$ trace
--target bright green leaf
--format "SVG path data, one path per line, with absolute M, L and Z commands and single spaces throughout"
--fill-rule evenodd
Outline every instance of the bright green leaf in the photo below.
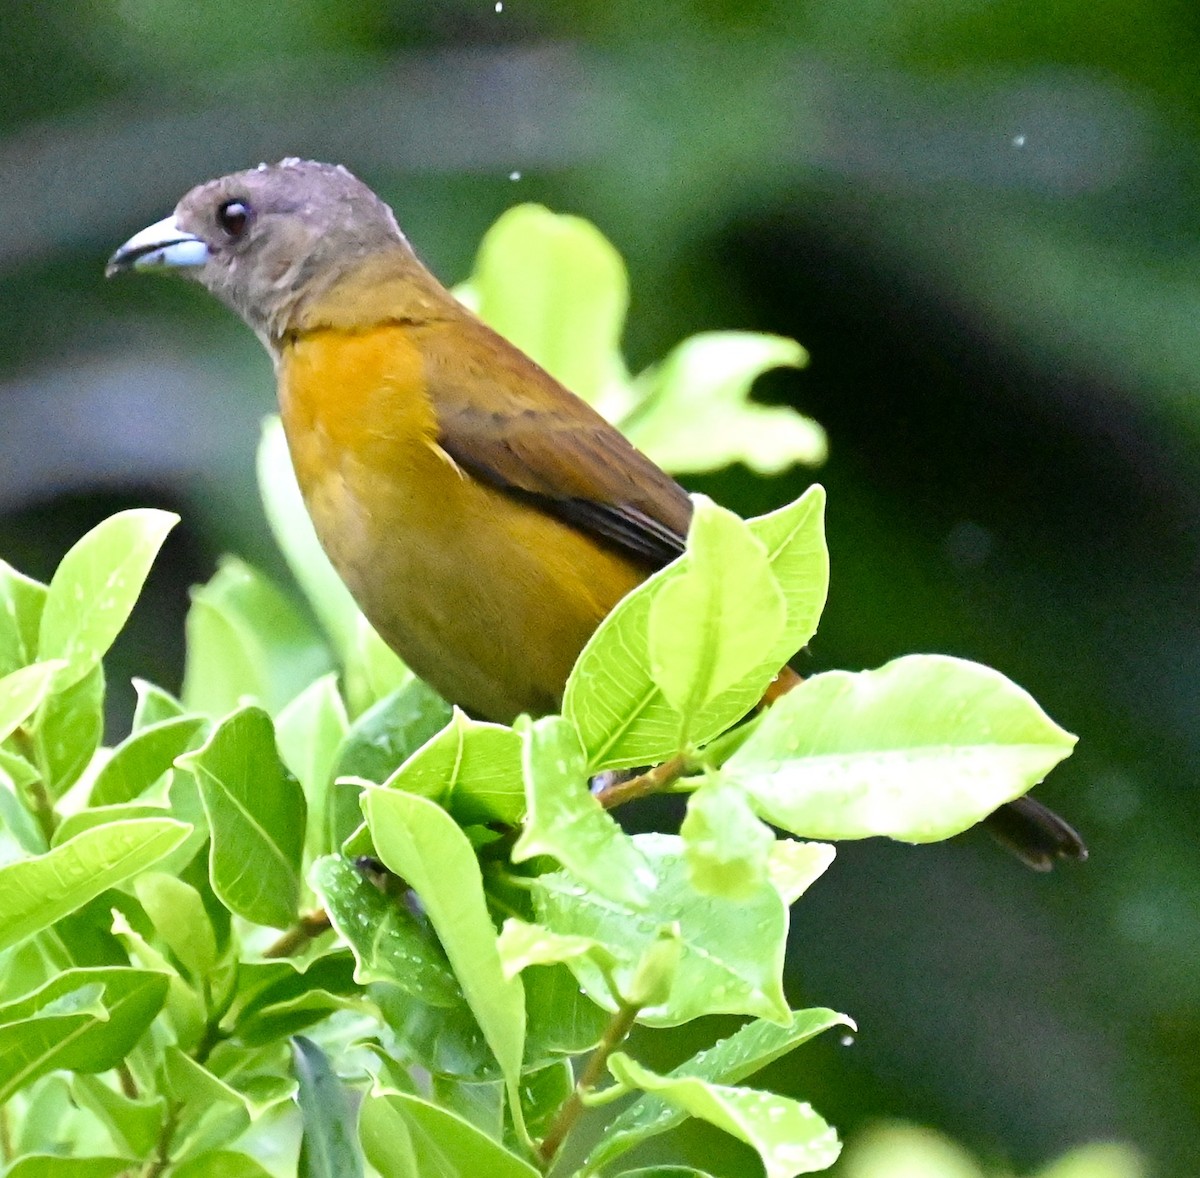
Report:
M 91 1113 L 106 1129 L 117 1146 L 135 1157 L 147 1157 L 156 1146 L 167 1114 L 167 1102 L 160 1094 L 151 1099 L 132 1099 L 107 1084 L 101 1077 L 76 1072 L 70 1079 L 71 1090 L 76 1103 Z
M 775 825 L 806 837 L 840 839 L 885 835 L 911 842 L 937 841 L 967 829 L 1005 802 L 1025 793 L 1071 751 L 1076 739 L 1053 723 L 1029 695 L 995 670 L 947 656 L 919 655 L 897 659 L 878 670 L 858 673 L 830 672 L 809 679 L 776 702 L 756 730 L 725 764 L 723 774 L 746 790 L 758 814 Z
M 699 710 L 756 672 L 764 651 L 775 647 L 786 623 L 787 604 L 771 570 L 765 547 L 736 515 L 697 495 L 688 540 L 688 557 L 677 574 L 665 580 L 651 602 L 648 623 L 648 645 L 652 677 L 668 702 L 682 717 L 679 745 L 685 747 L 690 737 L 691 720 Z M 756 681 L 751 690 L 760 694 L 766 684 Z
M 136 696 L 135 710 L 130 731 L 135 732 L 170 719 L 174 719 L 183 716 L 185 712 L 183 705 L 168 692 L 148 681 L 135 677 L 132 681 Z
M 578 217 L 555 214 L 540 205 L 524 204 L 506 211 L 485 235 L 464 296 L 485 321 L 583 399 L 598 405 L 614 386 L 626 381 L 618 343 L 628 303 L 628 283 L 623 260 L 614 248 L 592 224 Z
M 463 1118 L 412 1095 L 389 1092 L 367 1094 L 361 1105 L 359 1116 L 359 1134 L 367 1159 L 384 1178 L 520 1178 L 539 1178 L 539 1171 L 501 1146 Z
M 675 1025 L 708 1013 L 742 1013 L 783 1021 L 791 1018 L 783 996 L 781 975 L 788 914 L 776 890 L 765 882 L 754 895 L 734 901 L 727 897 L 701 895 L 692 888 L 680 838 L 661 834 L 634 835 L 635 845 L 646 858 L 659 881 L 648 910 L 620 903 L 585 890 L 565 873 L 542 875 L 532 882 L 538 921 L 562 935 L 590 937 L 607 946 L 620 961 L 613 971 L 620 993 L 628 994 L 638 960 L 659 937 L 663 927 L 677 926 L 683 950 L 669 1001 L 643 1009 L 638 1020 L 653 1025 Z M 598 1004 L 613 1009 L 607 978 L 586 956 L 566 962 L 590 997 Z
M 385 783 L 386 787 L 421 795 L 437 802 L 465 825 L 517 821 L 525 810 L 525 794 L 522 776 L 522 744 L 520 736 L 509 727 L 470 720 L 460 709 L 454 709 L 450 722 L 416 751 Z
M 1036 1178 L 1148 1178 L 1149 1172 L 1139 1153 L 1132 1146 L 1115 1142 L 1100 1142 L 1075 1148 L 1037 1173 Z
M 837 1159 L 841 1145 L 834 1130 L 807 1104 L 756 1089 L 718 1085 L 696 1077 L 660 1076 L 644 1068 L 623 1053 L 616 1053 L 609 1059 L 609 1067 L 618 1081 L 654 1094 L 676 1110 L 704 1120 L 745 1142 L 759 1153 L 768 1178 L 787 1178 L 828 1168 Z
M 589 791 L 586 758 L 573 727 L 561 717 L 551 716 L 531 723 L 522 734 L 527 817 L 511 857 L 518 863 L 542 854 L 551 855 L 580 880 L 590 885 L 599 894 L 636 907 L 644 907 L 656 882 L 653 873 L 630 839 Z
M 634 444 L 671 473 L 708 473 L 739 461 L 761 474 L 778 474 L 796 463 L 819 465 L 827 457 L 827 439 L 820 425 L 789 407 L 757 405 L 748 399 L 752 383 L 760 374 L 777 367 L 802 367 L 808 362 L 805 350 L 795 341 L 777 336 L 744 332 L 711 332 L 694 335 L 677 346 L 662 363 L 639 375 L 637 384 L 642 400 L 629 422 L 629 435 Z
M 831 864 L 835 856 L 835 848 L 829 844 L 814 842 L 799 842 L 788 839 L 776 839 L 770 849 L 767 867 L 770 881 L 779 893 L 785 905 L 790 907 Z
M 194 1156 L 172 1167 L 170 1171 L 170 1178 L 272 1178 L 271 1174 L 247 1154 L 224 1150 L 217 1150 Z
M 302 1122 L 302 1139 L 298 1170 L 299 1178 L 354 1178 L 363 1174 L 363 1163 L 346 1094 L 323 1052 L 309 1039 L 299 1035 L 292 1040 L 295 1073 L 298 1083 L 298 1101 Z
M 292 466 L 282 425 L 278 415 L 264 419 L 257 460 L 258 483 L 268 522 L 287 563 L 326 633 L 343 660 L 354 645 L 358 609 L 346 587 L 330 563 L 317 537 L 301 495 Z
M 65 665 L 61 660 L 51 662 L 35 663 L 12 672 L 0 679 L 0 743 L 7 739 L 39 706 L 47 694 L 55 674 Z
M 48 697 L 34 721 L 34 736 L 41 749 L 52 797 L 59 799 L 87 768 L 103 737 L 104 717 L 105 679 L 103 664 L 97 664 L 79 680 L 63 691 L 57 691 Z
M 170 1099 L 176 1120 L 174 1142 L 176 1151 L 183 1156 L 196 1152 L 211 1150 L 237 1139 L 250 1124 L 250 1112 L 248 1102 L 241 1094 L 175 1045 L 168 1045 L 162 1053 L 162 1081 L 165 1094 Z
M 115 748 L 112 755 L 99 771 L 92 785 L 89 802 L 93 806 L 104 806 L 128 802 L 139 796 L 171 769 L 176 758 L 186 751 L 196 734 L 205 723 L 203 717 L 186 715 L 160 721 L 135 731 Z
M 378 855 L 386 866 L 407 881 L 418 895 L 446 953 L 469 1004 L 511 1088 L 515 1088 L 520 1069 L 525 1029 L 524 991 L 518 978 L 505 978 L 497 948 L 497 936 L 488 912 L 478 863 L 468 839 L 445 811 L 426 799 L 402 792 L 376 788 L 366 791 L 364 809 Z
M 186 622 L 187 650 L 182 697 L 187 709 L 218 720 L 245 702 L 256 702 L 274 715 L 303 687 L 329 669 L 329 653 L 306 618 L 276 586 L 244 562 L 226 556 L 211 581 L 192 590 L 192 603 Z
M 65 554 L 50 583 L 40 622 L 38 652 L 40 660 L 62 659 L 66 665 L 57 676 L 56 689 L 61 691 L 80 680 L 100 662 L 128 618 L 159 548 L 179 518 L 175 514 L 152 509 L 122 511 L 94 527 Z
M 197 776 L 211 832 L 210 873 L 214 892 L 231 911 L 251 922 L 278 928 L 288 927 L 296 915 L 300 891 L 300 865 L 304 838 L 306 809 L 302 789 L 278 757 L 271 718 L 258 708 L 245 708 L 224 719 L 201 749 L 180 758 L 179 764 Z
M 679 714 L 666 700 L 650 673 L 649 628 L 654 599 L 671 580 L 682 575 L 687 557 L 654 575 L 624 598 L 599 626 L 580 656 L 566 686 L 562 713 L 576 726 L 588 755 L 588 771 L 653 764 L 680 752 Z M 786 661 L 812 637 L 824 605 L 828 583 L 828 560 L 823 527 L 824 491 L 814 485 L 799 499 L 774 513 L 746 521 L 751 534 L 766 547 L 767 559 L 786 603 L 786 623 L 777 638 L 756 653 L 758 667 L 693 715 L 687 734 L 692 743 L 702 744 L 720 734 L 757 703 L 763 691 Z
M 199 982 L 205 982 L 218 963 L 216 936 L 199 893 L 183 880 L 160 872 L 146 872 L 134 881 L 135 893 L 159 935 L 188 972 Z
M 335 763 L 350 725 L 338 688 L 336 676 L 331 674 L 314 681 L 282 710 L 276 722 L 276 734 L 282 759 L 301 784 L 307 803 L 306 850 L 311 861 L 335 848 L 329 828 L 329 805 Z
M 848 1149 L 839 1169 L 839 1174 L 849 1178 L 984 1178 L 984 1173 L 966 1150 L 932 1129 L 905 1125 L 884 1125 L 868 1129 L 857 1137 Z M 1077 1178 L 1102 1178 L 1088 1174 Z
M 835 1026 L 855 1026 L 846 1016 L 827 1009 L 816 1008 L 794 1012 L 786 1025 L 760 1020 L 747 1024 L 733 1034 L 689 1059 L 668 1074 L 668 1078 L 694 1077 L 719 1084 L 735 1085 L 819 1034 Z M 609 1165 L 612 1160 L 650 1138 L 668 1131 L 686 1120 L 686 1113 L 665 1103 L 656 1096 L 646 1095 L 627 1108 L 607 1126 L 604 1135 L 587 1159 L 586 1168 L 590 1170 Z
M 715 780 L 700 787 L 689 799 L 686 815 L 680 829 L 692 883 L 698 892 L 737 899 L 752 896 L 767 878 L 769 857 L 775 841 L 772 831 L 756 818 L 742 791 Z
M 20 1158 L 5 1173 L 5 1178 L 118 1178 L 129 1173 L 133 1163 L 128 1159 L 107 1157 L 67 1158 L 56 1155 L 31 1155 Z
M 0 676 L 32 663 L 37 659 L 40 622 L 47 591 L 44 585 L 20 573 L 5 561 L 0 560 Z
M 533 966 L 561 963 L 587 955 L 602 969 L 612 968 L 617 959 L 609 948 L 593 938 L 558 934 L 549 929 L 514 918 L 509 918 L 504 923 L 498 941 L 498 949 L 506 976 L 512 977 Z
M 147 819 L 116 822 L 89 830 L 44 854 L 0 867 L 0 950 L 7 949 L 80 907 L 110 887 L 116 886 L 156 863 L 184 840 L 190 828 L 171 819 Z

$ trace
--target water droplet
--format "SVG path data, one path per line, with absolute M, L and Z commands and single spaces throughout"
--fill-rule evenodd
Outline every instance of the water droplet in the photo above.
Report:
M 495 7 L 495 11 L 498 15 L 503 12 L 503 0 L 496 0 Z
M 851 1034 L 844 1034 L 840 1039 L 840 1045 L 844 1047 L 849 1047 L 854 1045 L 855 1041 L 855 1037 Z
M 1016 148 L 1021 148 L 1025 146 L 1026 142 L 1026 136 L 1023 134 L 1017 134 L 1012 139 L 1012 146 Z
M 522 174 L 519 170 L 515 170 L 509 173 L 509 180 L 514 182 L 518 181 L 522 178 Z

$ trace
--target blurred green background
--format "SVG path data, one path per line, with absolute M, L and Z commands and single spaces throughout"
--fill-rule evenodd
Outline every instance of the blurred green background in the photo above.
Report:
M 111 668 L 114 725 L 120 726 L 134 672 L 178 687 L 186 592 L 227 548 L 278 572 L 252 481 L 259 418 L 272 407 L 271 369 L 252 336 L 206 296 L 182 283 L 102 280 L 106 254 L 201 179 L 292 153 L 343 162 L 389 198 L 415 247 L 447 282 L 465 277 L 480 233 L 511 203 L 532 200 L 592 218 L 628 259 L 634 294 L 626 351 L 635 370 L 702 328 L 746 328 L 791 334 L 811 350 L 810 368 L 761 380 L 760 397 L 793 404 L 828 427 L 832 597 L 809 666 L 861 668 L 917 649 L 973 657 L 1003 669 L 1082 739 L 1077 755 L 1038 792 L 1087 833 L 1092 861 L 1036 878 L 976 836 L 929 848 L 853 844 L 794 914 L 791 997 L 847 1010 L 862 1027 L 854 1043 L 808 1046 L 768 1077 L 779 1089 L 808 1097 L 849 1136 L 880 1117 L 901 1117 L 943 1129 L 983 1159 L 1025 1173 L 1078 1142 L 1132 1141 L 1160 1176 L 1200 1174 L 1200 916 L 1197 542 L 1200 492 L 1200 8 L 1167 0 L 774 0 L 409 0 L 295 0 L 277 6 L 227 0 L 68 0 L 5 7 L 0 64 L 0 556 L 41 577 L 84 529 L 121 505 L 171 506 L 184 514 Z M 795 497 L 812 472 L 767 481 L 734 469 L 692 484 L 748 515 Z M 751 1163 L 699 1132 L 681 1144 L 717 1174 L 754 1174 Z

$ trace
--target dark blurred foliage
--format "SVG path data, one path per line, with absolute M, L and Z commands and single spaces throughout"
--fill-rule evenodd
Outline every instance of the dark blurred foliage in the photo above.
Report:
M 1027 1169 L 1077 1141 L 1118 1136 L 1138 1144 L 1164 1176 L 1200 1171 L 1200 920 L 1197 527 L 1200 516 L 1200 89 L 1200 8 L 1170 0 L 839 0 L 833 3 L 741 0 L 503 0 L 295 0 L 284 6 L 222 0 L 99 0 L 6 6 L 0 53 L 0 554 L 43 577 L 76 535 L 120 505 L 160 503 L 185 515 L 111 668 L 117 724 L 135 672 L 177 687 L 187 584 L 206 578 L 226 547 L 277 570 L 252 483 L 258 419 L 271 408 L 270 368 L 251 335 L 196 290 L 163 281 L 102 282 L 105 254 L 200 179 L 290 153 L 343 161 L 387 195 L 417 247 L 447 281 L 465 276 L 478 235 L 508 204 L 529 199 L 593 218 L 629 259 L 635 297 L 627 344 L 635 368 L 700 328 L 743 327 L 795 335 L 813 352 L 808 371 L 764 379 L 761 396 L 793 402 L 828 426 L 832 597 L 810 666 L 870 666 L 910 650 L 944 651 L 992 663 L 1019 681 L 1082 740 L 1077 755 L 1039 791 L 1088 833 L 1093 860 L 1035 878 L 979 837 L 936 848 L 852 845 L 795 913 L 792 996 L 848 1010 L 862 1026 L 855 1043 L 808 1046 L 770 1076 L 849 1131 L 882 1114 L 937 1124 L 985 1157 Z M 809 472 L 764 482 L 732 469 L 702 487 L 747 514 L 798 494 Z M 687 1145 L 717 1173 L 753 1173 L 743 1158 L 697 1130 Z

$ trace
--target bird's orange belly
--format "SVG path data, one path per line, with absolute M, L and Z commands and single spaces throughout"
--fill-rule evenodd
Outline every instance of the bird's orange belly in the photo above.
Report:
M 557 709 L 573 661 L 602 618 L 645 574 L 630 563 L 553 517 L 462 472 L 436 444 L 430 411 L 420 392 L 419 356 L 405 357 L 390 340 L 386 351 L 390 380 L 382 384 L 360 339 L 354 362 L 335 364 L 340 392 L 331 397 L 307 355 L 298 355 L 280 369 L 280 405 L 298 479 L 321 543 L 370 622 L 408 665 L 446 698 L 478 716 L 506 722 L 521 712 L 540 714 Z M 410 387 L 397 389 L 406 362 L 414 365 Z

